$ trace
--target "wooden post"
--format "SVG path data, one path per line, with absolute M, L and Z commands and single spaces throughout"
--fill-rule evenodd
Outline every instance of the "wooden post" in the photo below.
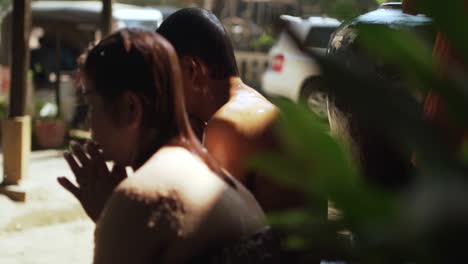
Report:
M 61 65 L 62 67 L 61 58 L 62 49 L 61 46 L 61 33 L 57 31 L 56 40 L 56 70 L 55 75 L 56 73 L 56 79 L 54 84 L 55 92 L 55 97 L 57 109 L 57 117 L 60 116 L 61 104 L 61 100 L 60 102 L 61 96 L 60 86 L 61 80 Z
M 29 64 L 29 39 L 31 23 L 31 0 L 13 0 L 12 33 L 12 56 L 9 118 L 3 121 L 3 134 L 2 138 L 4 161 L 4 180 L 0 189 L 0 193 L 4 193 L 13 199 L 23 201 L 25 200 L 25 192 L 19 186 L 20 181 L 26 176 L 29 170 L 29 159 L 31 147 L 31 132 L 30 117 L 26 115 L 26 105 L 27 83 Z
M 259 2 L 257 6 L 258 18 L 258 22 L 257 20 L 258 25 L 263 26 L 265 26 L 265 22 L 264 24 L 265 18 L 265 8 L 268 3 L 266 2 Z
M 230 16 L 232 17 L 236 17 L 238 13 L 238 4 L 239 4 L 237 0 L 233 0 L 232 2 L 231 0 Z
M 103 38 L 109 34 L 112 30 L 112 21 L 113 17 L 112 12 L 112 4 L 113 0 L 102 0 L 102 7 L 101 20 L 102 38 Z
M 31 17 L 30 0 L 15 0 L 13 6 L 13 14 L 12 21 L 13 19 L 12 42 L 12 56 L 11 79 L 9 117 L 16 117 L 25 115 L 26 88 L 27 82 L 27 72 L 29 68 L 29 38 Z

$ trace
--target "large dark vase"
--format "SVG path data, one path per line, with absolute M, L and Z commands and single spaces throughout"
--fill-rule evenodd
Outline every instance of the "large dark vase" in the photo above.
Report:
M 337 96 L 331 91 L 328 100 L 328 109 L 331 129 L 334 134 L 343 138 L 356 158 L 360 162 L 365 180 L 374 185 L 391 190 L 398 190 L 405 187 L 411 182 L 412 166 L 410 153 L 398 146 L 387 133 L 380 128 L 361 120 L 353 111 L 348 99 Z M 396 66 L 390 65 L 383 60 L 371 55 L 361 43 L 357 25 L 374 25 L 385 26 L 395 30 L 408 29 L 414 34 L 424 40 L 429 46 L 434 44 L 435 32 L 432 26 L 431 19 L 423 15 L 410 15 L 402 13 L 402 3 L 386 3 L 376 10 L 365 14 L 343 24 L 333 35 L 329 43 L 328 54 L 338 61 L 347 69 L 351 71 L 358 71 L 365 76 L 370 76 L 378 79 L 391 87 L 391 92 L 397 92 L 408 91 L 404 79 L 404 73 Z M 419 102 L 424 95 L 412 94 Z M 385 100 L 385 98 L 372 98 L 372 100 Z M 375 87 L 376 90 L 382 87 Z

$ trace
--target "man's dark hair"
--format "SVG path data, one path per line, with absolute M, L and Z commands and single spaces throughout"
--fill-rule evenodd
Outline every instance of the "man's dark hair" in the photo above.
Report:
M 230 39 L 220 21 L 214 14 L 207 10 L 199 8 L 184 8 L 169 16 L 160 26 L 156 31 L 167 39 L 175 48 L 180 58 L 184 56 L 189 56 L 197 58 L 206 63 L 209 68 L 211 77 L 215 79 L 224 79 L 233 76 L 238 76 L 239 74 L 232 45 Z

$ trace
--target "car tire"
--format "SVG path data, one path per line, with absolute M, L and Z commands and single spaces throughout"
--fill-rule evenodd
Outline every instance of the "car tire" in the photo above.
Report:
M 320 117 L 324 119 L 328 119 L 327 106 L 327 95 L 322 88 L 322 82 L 320 77 L 314 77 L 305 81 L 301 89 L 300 94 L 300 101 L 306 104 L 309 108 L 312 111 Z

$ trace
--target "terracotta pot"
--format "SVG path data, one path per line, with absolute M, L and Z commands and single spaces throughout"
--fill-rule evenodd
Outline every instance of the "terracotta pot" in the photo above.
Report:
M 42 148 L 58 148 L 64 145 L 66 133 L 67 129 L 65 121 L 61 120 L 36 120 L 35 125 L 35 132 L 38 145 Z

